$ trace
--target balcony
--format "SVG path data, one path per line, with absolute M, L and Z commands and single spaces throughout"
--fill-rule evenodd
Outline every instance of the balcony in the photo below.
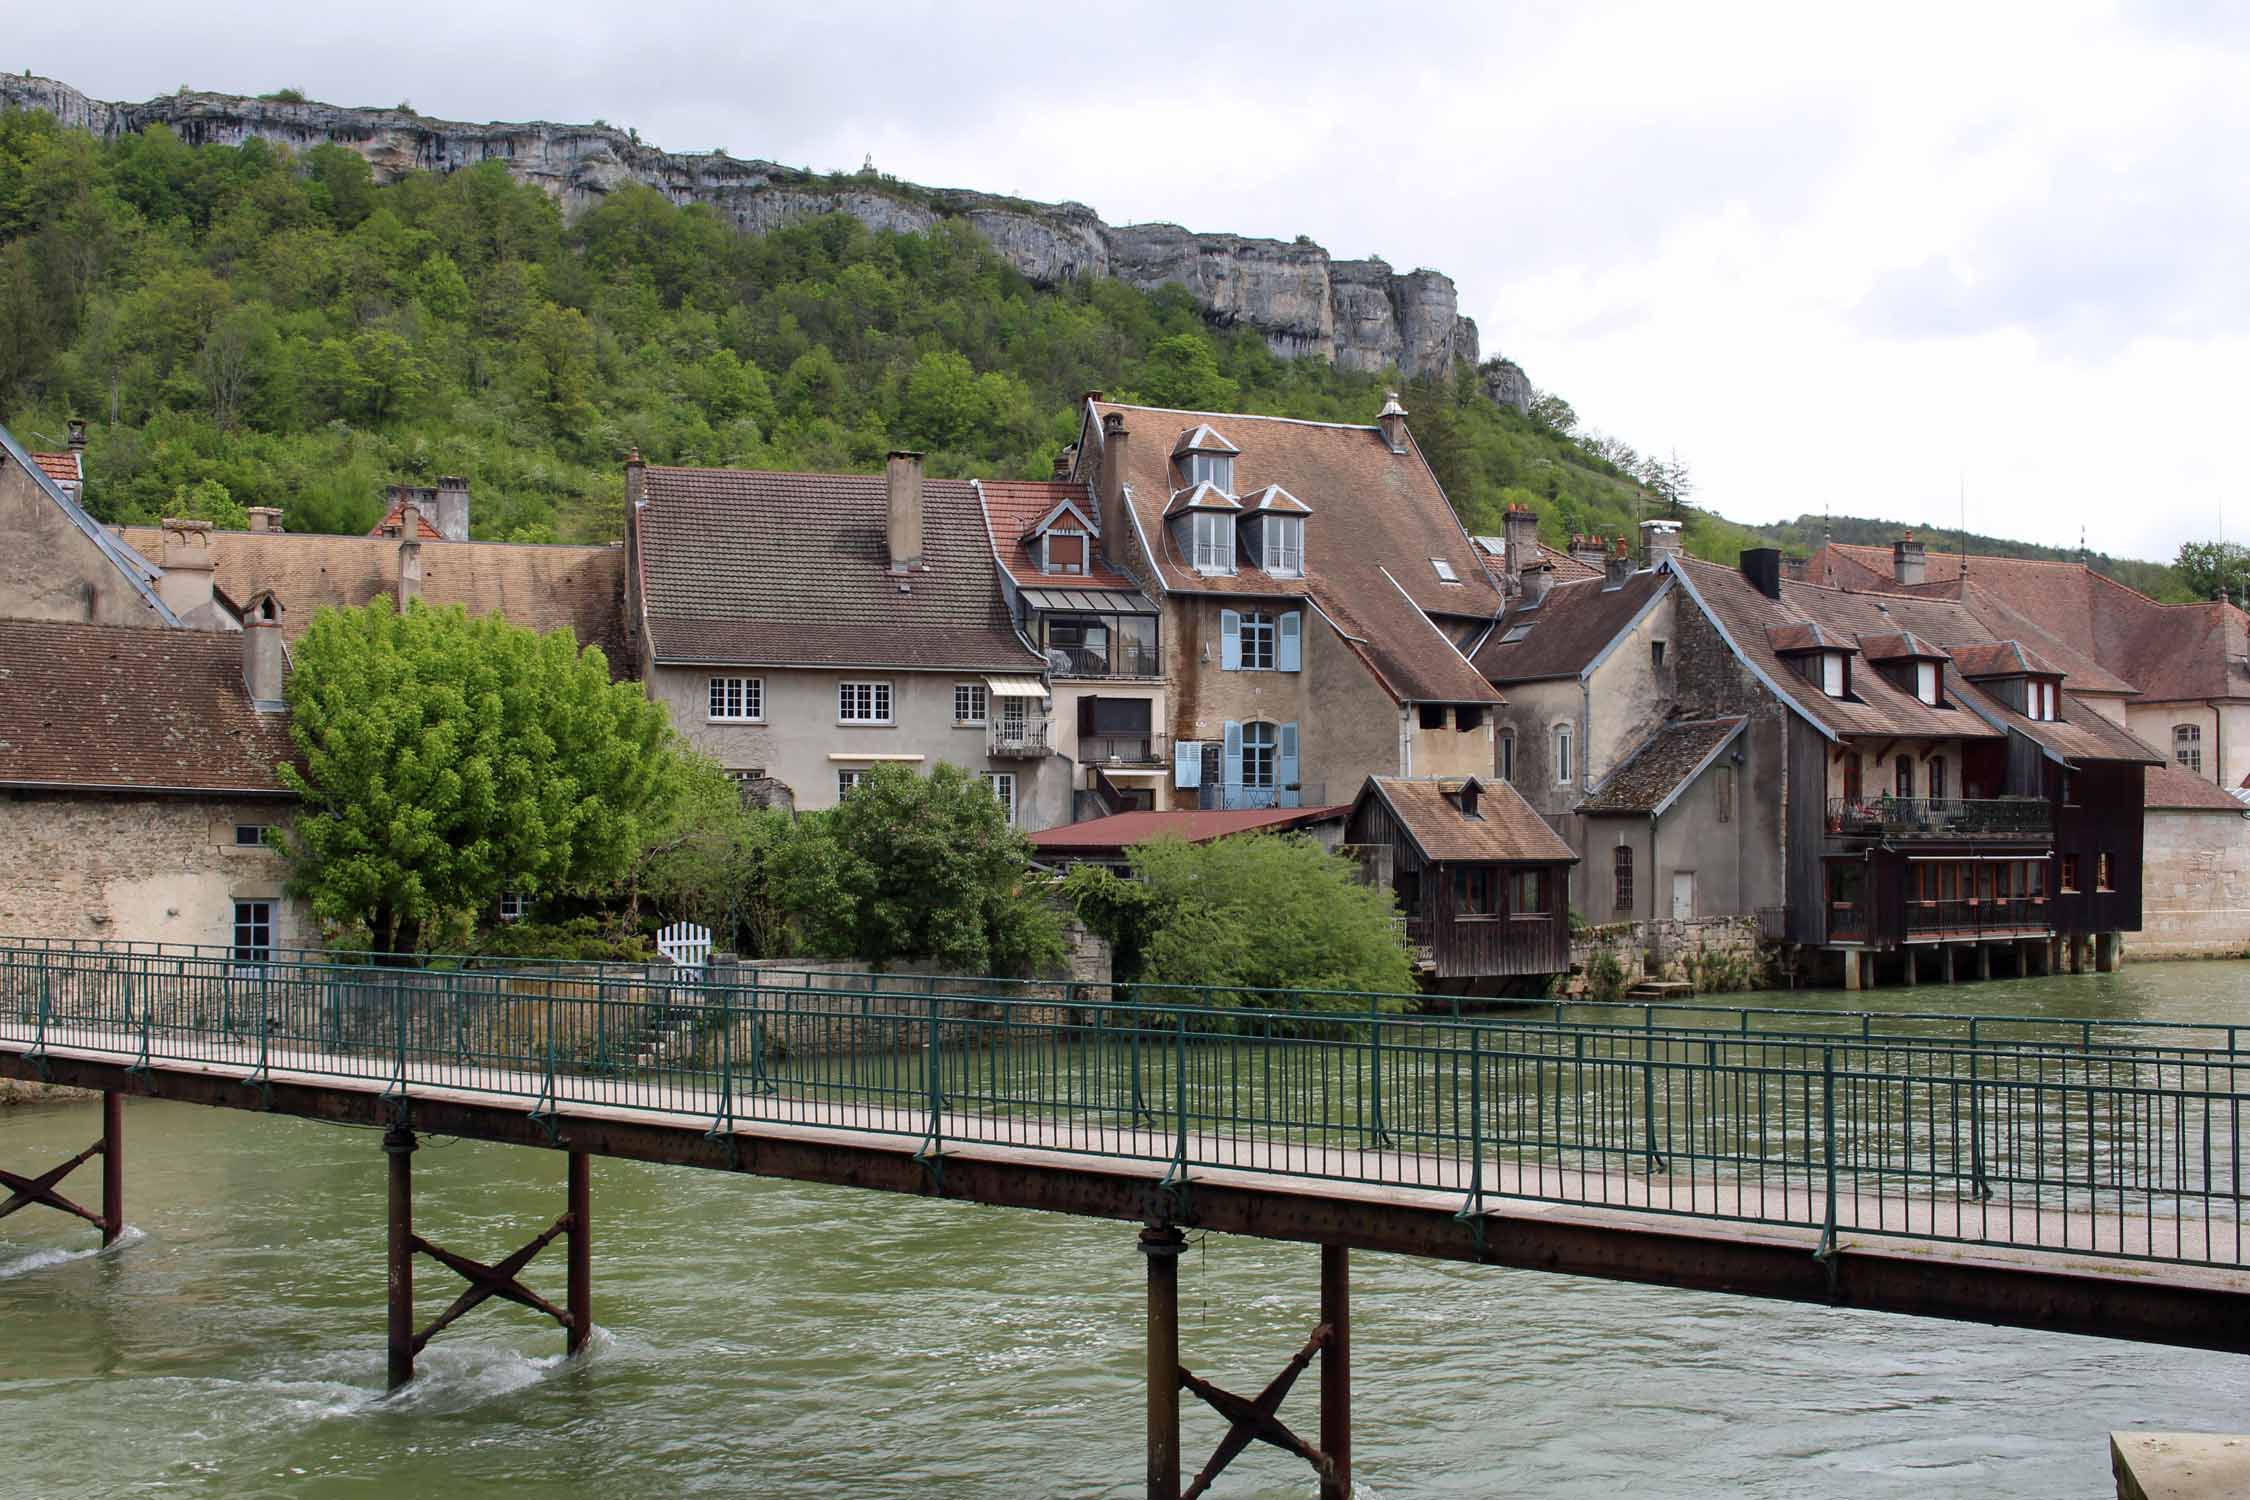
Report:
M 2012 896 L 1975 899 L 1909 899 L 1905 906 L 1906 933 L 1909 938 L 1972 938 L 2047 934 L 2052 928 L 2046 898 L 2034 896 Z
M 994 720 L 988 727 L 988 756 L 992 758 L 1037 758 L 1045 756 L 1052 748 L 1052 726 L 1050 720 L 1042 717 L 1017 720 Z
M 1326 784 L 1294 784 L 1286 786 L 1253 786 L 1206 782 L 1201 789 L 1202 807 L 1206 809 L 1249 810 L 1319 806 L 1326 805 Z
M 1160 677 L 1163 670 L 1155 647 L 1118 640 L 1110 646 L 1048 644 L 1047 653 L 1051 674 L 1057 678 Z
M 1827 829 L 1830 834 L 1848 837 L 1949 840 L 1994 838 L 2027 839 L 2048 837 L 2052 830 L 2052 809 L 2045 800 L 2034 798 L 1972 799 L 1915 799 L 1886 796 L 1873 799 L 1831 799 L 1827 806 Z
M 1168 766 L 1172 760 L 1171 737 L 1166 734 L 1146 732 L 1099 734 L 1089 735 L 1082 730 L 1079 740 L 1077 758 L 1079 764 L 1131 767 Z

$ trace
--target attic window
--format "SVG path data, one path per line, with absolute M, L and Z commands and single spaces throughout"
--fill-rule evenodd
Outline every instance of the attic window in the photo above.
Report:
M 1840 652 L 1821 652 L 1819 656 L 1820 686 L 1825 694 L 1833 698 L 1845 697 L 1848 690 L 1848 675 L 1845 655 Z
M 1183 459 L 1187 487 L 1192 488 L 1199 483 L 1208 482 L 1221 492 L 1230 496 L 1234 494 L 1233 471 L 1233 455 L 1194 452 Z
M 1939 703 L 1939 669 L 1937 663 L 1930 661 L 1918 661 L 1914 664 L 1915 680 L 1915 695 L 1923 704 L 1935 706 Z
M 1042 534 L 1041 572 L 1049 574 L 1084 575 L 1087 570 L 1088 539 L 1084 532 L 1057 530 Z
M 1522 641 L 1534 630 L 1537 621 L 1515 624 L 1506 630 L 1500 640 L 1500 644 L 1510 644 Z
M 2057 680 L 2050 678 L 2033 678 L 2027 684 L 2027 717 L 2037 721 L 2054 721 L 2058 719 L 2059 686 Z
M 1440 581 L 1450 584 L 1457 584 L 1461 581 L 1451 563 L 1445 559 L 1432 557 L 1430 561 Z

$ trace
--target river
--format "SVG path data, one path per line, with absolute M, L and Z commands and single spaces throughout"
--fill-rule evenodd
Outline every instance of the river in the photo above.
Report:
M 520 1309 L 489 1302 L 429 1346 L 413 1388 L 383 1399 L 384 1160 L 374 1132 L 136 1099 L 127 1105 L 129 1235 L 100 1254 L 87 1227 L 40 1208 L 0 1221 L 0 1495 L 75 1497 L 641 1496 L 1128 1496 L 1140 1493 L 1142 1267 L 1129 1226 L 597 1159 L 593 1167 L 596 1342 L 586 1358 L 564 1362 L 559 1331 Z M 2250 1363 L 2217 1355 L 1362 1254 L 1354 1259 L 1355 1444 L 1359 1486 L 1367 1496 L 2107 1496 L 2106 1432 L 2114 1428 L 2241 1430 L 2250 1419 Z M 1317 1256 L 1311 1248 L 1209 1236 L 1181 1264 L 1183 1361 L 1229 1388 L 1255 1392 L 1297 1348 L 1315 1320 Z M 2208 963 L 1850 996 L 1853 1006 L 2143 1019 L 2250 1020 L 2250 963 Z M 480 1259 L 511 1251 L 561 1211 L 562 1157 L 551 1153 L 431 1139 L 416 1158 L 417 1230 Z M 46 1104 L 0 1112 L 0 1164 L 44 1170 L 98 1136 L 98 1110 Z M 1309 1497 L 1303 1463 L 1258 1446 L 1218 1481 L 1220 1497 Z M 1189 1400 L 1182 1420 L 1191 1471 L 1223 1433 L 1217 1417 Z M 419 1273 L 425 1320 L 459 1285 L 427 1260 Z M 1316 1377 L 1307 1375 L 1283 1415 L 1315 1431 Z M 561 1250 L 552 1247 L 526 1278 L 560 1294 Z M 1744 998 L 1843 1006 L 1835 995 Z M 98 1197 L 97 1164 L 72 1185 Z

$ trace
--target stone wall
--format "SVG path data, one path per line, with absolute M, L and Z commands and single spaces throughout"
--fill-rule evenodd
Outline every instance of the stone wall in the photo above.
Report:
M 1738 966 L 1755 983 L 1764 965 L 1764 947 L 1755 915 L 1676 920 L 1664 919 L 1590 926 L 1572 935 L 1571 970 L 1566 982 L 1568 994 L 1584 994 L 1591 962 L 1597 952 L 1606 949 L 1615 956 L 1623 970 L 1626 987 L 1644 978 L 1676 980 L 1693 978 L 1691 971 L 1707 959 Z
M 2250 820 L 2228 811 L 2150 809 L 2144 818 L 2142 931 L 2125 939 L 2135 959 L 2242 955 L 2250 950 Z
M 0 453 L 0 536 L 7 540 L 0 548 L 0 618 L 137 626 L 160 626 L 163 620 L 121 568 L 53 502 L 39 482 L 9 458 Z

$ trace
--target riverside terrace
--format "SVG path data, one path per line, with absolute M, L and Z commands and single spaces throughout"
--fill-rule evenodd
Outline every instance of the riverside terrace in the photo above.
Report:
M 576 1349 L 592 1326 L 589 1153 L 1136 1221 L 1149 1284 L 1148 1494 L 1195 1495 L 1250 1440 L 1270 1441 L 1308 1459 L 1328 1496 L 1350 1494 L 1348 1250 L 1356 1248 L 2250 1353 L 2240 1129 L 2249 1027 L 1651 1007 L 1573 1023 L 1559 1010 L 1505 1018 L 1411 1015 L 1376 1009 L 1378 997 L 1250 997 L 1250 1007 L 1035 991 L 1002 983 L 757 971 L 751 983 L 684 982 L 635 966 L 538 972 L 412 969 L 0 945 L 0 1073 L 105 1090 L 104 1139 L 59 1167 L 7 1174 L 0 1216 L 37 1204 L 75 1212 L 114 1236 L 123 1216 L 126 1094 L 385 1127 L 390 1193 L 390 1354 L 394 1386 L 432 1335 L 493 1295 L 551 1314 Z M 1321 1316 L 1304 1349 L 1256 1400 L 1233 1395 L 1180 1365 L 1175 1263 L 1188 1227 L 1321 1244 Z M 413 1234 L 411 1164 L 420 1132 L 566 1151 L 566 1212 L 513 1256 L 486 1266 Z M 1230 1431 L 1199 1478 L 1181 1488 L 1178 1395 L 1185 1388 L 1229 1418 Z M 412 1268 L 421 1253 L 470 1282 L 436 1323 L 416 1329 Z M 1291 1382 L 1317 1359 L 1323 1396 L 1317 1444 L 1288 1431 L 1275 1414 Z M 520 1280 L 539 1250 L 567 1235 L 567 1297 L 559 1308 Z M 99 1214 L 62 1196 L 67 1172 L 100 1155 L 105 1177 Z M 1346 1002 L 1343 1011 L 1281 1009 L 1289 998 Z

